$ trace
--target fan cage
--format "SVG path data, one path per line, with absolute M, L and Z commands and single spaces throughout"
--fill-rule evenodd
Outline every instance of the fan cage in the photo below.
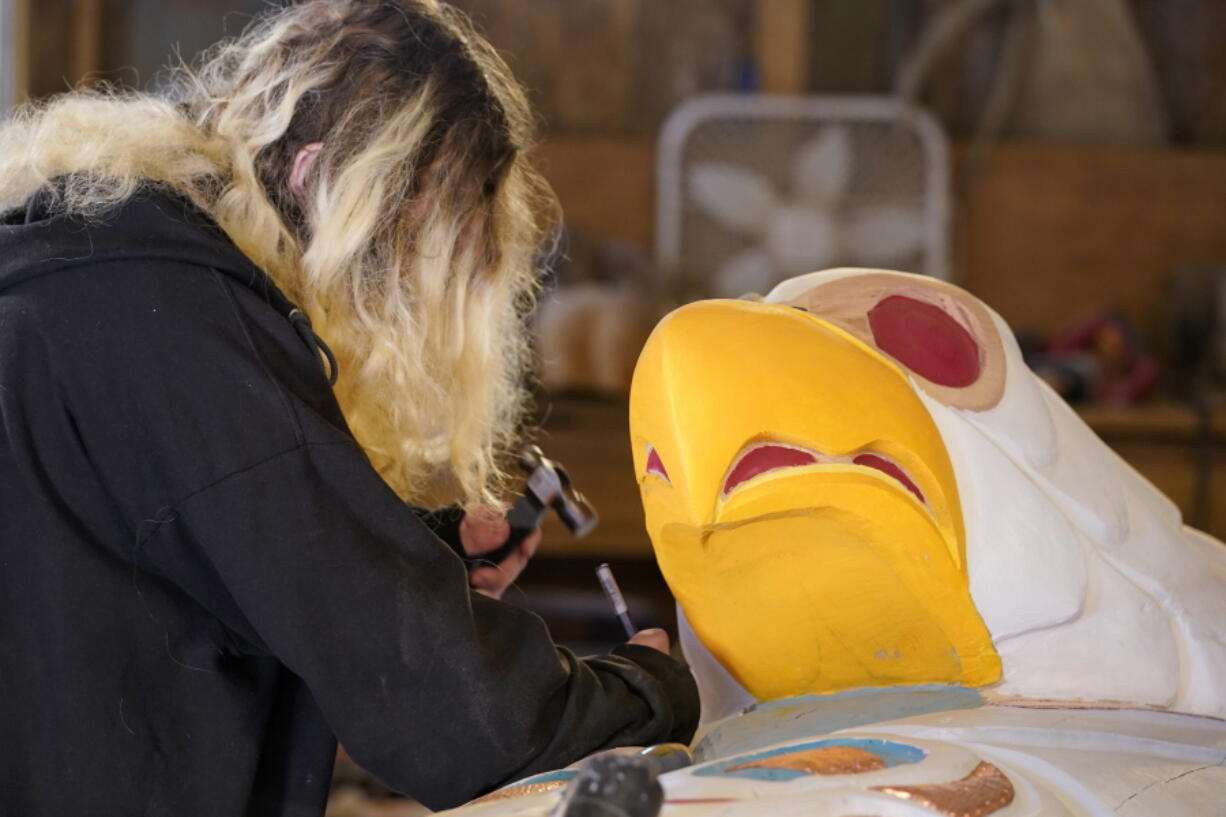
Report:
M 789 191 L 790 160 L 800 146 L 830 125 L 845 126 L 852 137 L 854 165 L 845 206 L 882 202 L 913 205 L 922 213 L 922 239 L 915 257 L 895 267 L 947 280 L 951 277 L 948 244 L 949 206 L 949 147 L 943 128 L 929 112 L 889 96 L 755 96 L 718 94 L 694 97 L 679 107 L 666 120 L 658 142 L 656 256 L 661 270 L 675 285 L 694 285 L 701 291 L 705 275 L 747 245 L 747 238 L 719 228 L 687 198 L 686 173 L 696 162 L 728 162 L 766 176 L 785 198 Z M 864 266 L 864 262 L 854 257 L 840 257 L 835 265 Z

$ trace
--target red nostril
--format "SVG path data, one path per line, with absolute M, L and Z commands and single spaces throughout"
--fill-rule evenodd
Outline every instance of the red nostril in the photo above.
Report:
M 915 484 L 899 466 L 882 457 L 872 454 L 860 454 L 853 459 L 854 464 L 876 469 L 885 473 L 898 481 L 918 498 L 921 502 L 925 501 L 922 493 Z
M 666 481 L 671 482 L 666 469 L 658 453 L 653 447 L 649 447 L 647 460 L 645 469 L 646 473 L 655 474 Z
M 880 349 L 919 375 L 936 384 L 956 388 L 966 387 L 978 380 L 980 373 L 979 347 L 972 335 L 940 307 L 908 297 L 897 295 L 884 298 L 867 313 L 874 340 Z
M 727 478 L 722 492 L 727 495 L 740 484 L 760 474 L 780 468 L 793 467 L 815 464 L 819 461 L 814 454 L 803 450 L 780 445 L 761 445 L 751 450 L 740 458 Z

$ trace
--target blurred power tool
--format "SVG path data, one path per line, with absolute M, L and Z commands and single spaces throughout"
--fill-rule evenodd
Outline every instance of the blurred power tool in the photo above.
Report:
M 507 516 L 511 529 L 509 537 L 502 546 L 490 552 L 464 558 L 470 571 L 483 565 L 497 565 L 513 552 L 526 537 L 539 527 L 547 511 L 553 507 L 561 520 L 576 537 L 584 537 L 597 526 L 599 519 L 596 510 L 579 491 L 574 488 L 567 473 L 560 464 L 545 457 L 540 448 L 534 445 L 525 445 L 521 452 L 518 465 L 528 474 L 524 495 L 514 503 Z
M 576 775 L 569 783 L 551 817 L 657 817 L 663 805 L 664 795 L 655 765 L 645 757 L 609 752 L 595 755 L 584 762 Z
M 653 745 L 637 751 L 637 756 L 644 761 L 658 774 L 664 774 L 691 765 L 693 761 L 693 756 L 687 745 L 673 742 Z

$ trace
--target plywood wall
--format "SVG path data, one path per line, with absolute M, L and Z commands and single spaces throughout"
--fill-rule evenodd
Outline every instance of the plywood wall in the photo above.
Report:
M 960 198 L 956 260 L 962 283 L 1000 311 L 1013 326 L 1050 331 L 1100 305 L 1114 305 L 1151 338 L 1158 330 L 1154 323 L 1171 273 L 1183 263 L 1226 262 L 1226 152 L 1111 149 L 1007 144 L 994 151 L 980 174 L 958 184 Z
M 751 0 L 518 0 L 453 0 L 453 4 L 469 13 L 477 27 L 505 57 L 518 78 L 527 88 L 550 133 L 607 137 L 652 136 L 667 113 L 683 97 L 703 91 L 732 89 L 740 82 L 738 68 L 750 51 Z
M 646 251 L 651 251 L 654 239 L 655 195 L 655 146 L 651 141 L 560 137 L 544 141 L 537 154 L 537 163 L 561 200 L 565 219 L 570 223 L 595 236 L 629 243 Z
M 1160 330 L 1154 323 L 1171 273 L 1183 263 L 1226 262 L 1226 151 L 1108 149 L 1043 145 L 1006 144 L 995 150 L 976 175 L 956 178 L 955 264 L 961 282 L 999 310 L 1014 327 L 1051 331 L 1101 305 L 1115 306 L 1151 338 Z M 569 219 L 587 230 L 649 249 L 654 241 L 654 144 L 645 140 L 576 139 L 554 138 L 541 147 L 542 168 L 557 190 Z

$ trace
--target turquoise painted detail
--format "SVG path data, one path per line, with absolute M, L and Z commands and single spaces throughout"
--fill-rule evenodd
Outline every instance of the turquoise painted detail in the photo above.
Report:
M 566 769 L 562 769 L 536 775 L 516 782 L 504 788 L 512 788 L 532 784 L 557 781 L 569 781 L 577 775 L 577 770 Z
M 693 774 L 697 776 L 713 776 L 741 778 L 765 781 L 784 782 L 808 776 L 808 773 L 791 769 L 769 768 L 743 769 L 728 772 L 728 767 L 760 761 L 775 756 L 828 747 L 852 747 L 872 753 L 882 760 L 886 768 L 919 762 L 926 757 L 926 753 L 917 747 L 880 739 L 860 738 L 832 738 L 797 744 L 717 762 L 695 770 Z

